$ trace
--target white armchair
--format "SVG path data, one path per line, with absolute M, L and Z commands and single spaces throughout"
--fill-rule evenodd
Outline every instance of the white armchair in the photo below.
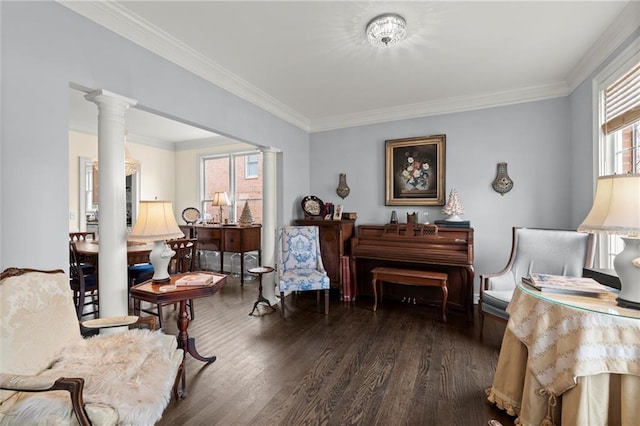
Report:
M 134 329 L 84 339 L 81 334 L 68 277 L 62 270 L 44 271 L 11 268 L 4 271 L 0 278 L 0 425 L 21 425 L 46 424 L 149 425 L 158 422 L 173 393 L 178 398 L 178 384 L 183 372 L 183 351 L 177 348 L 177 338 L 158 331 Z M 137 317 L 124 317 L 122 322 L 102 318 L 88 323 L 100 326 L 111 326 L 132 323 Z
M 593 234 L 580 233 L 573 231 L 513 227 L 511 254 L 508 263 L 502 271 L 492 274 L 484 274 L 480 276 L 480 295 L 478 307 L 479 311 L 481 336 L 485 315 L 507 322 L 509 316 L 506 309 L 511 300 L 515 288 L 522 278 L 532 273 L 544 273 L 556 275 L 576 276 L 580 277 L 583 273 L 583 268 L 591 267 L 593 263 L 594 251 Z

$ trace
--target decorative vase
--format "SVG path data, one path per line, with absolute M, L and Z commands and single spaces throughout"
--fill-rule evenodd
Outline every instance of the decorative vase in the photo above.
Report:
M 342 198 L 346 198 L 349 194 L 350 193 L 350 189 L 346 181 L 346 174 L 344 173 L 340 173 L 339 178 L 339 184 L 336 190 L 337 194 Z
M 493 189 L 497 192 L 503 195 L 511 190 L 513 186 L 513 182 L 508 175 L 507 170 L 507 163 L 503 162 L 504 163 L 498 163 L 497 168 L 497 174 L 495 179 L 492 184 Z

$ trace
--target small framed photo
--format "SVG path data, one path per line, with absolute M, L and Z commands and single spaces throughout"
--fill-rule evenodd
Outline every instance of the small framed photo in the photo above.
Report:
M 386 170 L 385 177 L 385 205 L 409 206 L 424 205 L 444 205 L 445 192 L 445 135 L 430 136 L 391 140 L 384 141 L 386 150 L 385 165 Z
M 334 210 L 333 219 L 336 220 L 341 220 L 342 216 L 343 207 L 341 204 L 337 204 L 334 206 Z

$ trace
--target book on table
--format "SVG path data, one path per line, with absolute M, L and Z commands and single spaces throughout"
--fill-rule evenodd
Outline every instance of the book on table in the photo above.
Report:
M 544 292 L 550 292 L 574 294 L 592 295 L 596 295 L 608 292 L 607 287 L 588 277 L 579 277 L 565 276 L 537 273 L 532 273 L 527 277 L 523 277 L 522 281 L 537 290 Z
M 213 275 L 209 274 L 199 273 L 194 273 L 192 274 L 186 275 L 178 279 L 175 283 L 176 286 L 200 286 L 209 285 L 213 283 Z

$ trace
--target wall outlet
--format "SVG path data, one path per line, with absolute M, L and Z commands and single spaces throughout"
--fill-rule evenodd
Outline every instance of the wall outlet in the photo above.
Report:
M 76 220 L 76 213 L 74 211 L 70 211 L 69 214 L 69 219 L 72 220 Z

